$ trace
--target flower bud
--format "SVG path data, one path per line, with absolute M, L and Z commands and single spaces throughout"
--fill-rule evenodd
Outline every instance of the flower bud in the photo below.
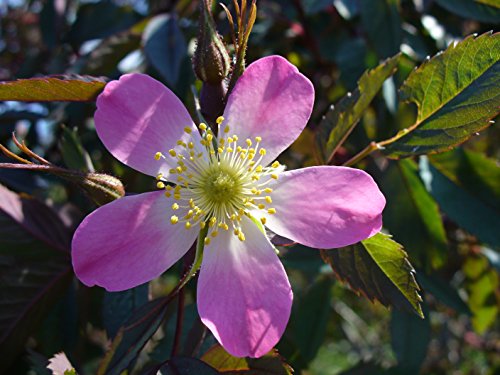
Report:
M 197 78 L 206 83 L 216 85 L 220 83 L 226 78 L 229 73 L 230 67 L 230 57 L 225 47 L 221 38 L 216 31 L 216 26 L 211 11 L 211 0 L 200 0 L 200 19 L 197 46 L 193 58 L 193 68 Z
M 118 178 L 108 175 L 100 173 L 89 173 L 82 176 L 78 182 L 77 182 L 75 177 L 73 181 L 78 183 L 80 186 L 97 205 L 103 205 L 124 196 L 125 192 L 122 182 Z

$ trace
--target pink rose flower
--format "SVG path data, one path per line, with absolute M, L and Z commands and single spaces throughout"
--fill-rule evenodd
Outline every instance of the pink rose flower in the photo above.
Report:
M 363 171 L 347 167 L 321 166 L 288 171 L 274 159 L 298 137 L 310 117 L 314 100 L 314 89 L 310 81 L 281 56 L 271 56 L 258 60 L 249 66 L 236 84 L 221 118 L 217 137 L 202 123 L 197 128 L 182 103 L 168 88 L 145 74 L 129 74 L 109 83 L 97 100 L 95 123 L 98 135 L 108 150 L 118 159 L 134 169 L 157 178 L 159 191 L 124 197 L 98 209 L 86 217 L 77 229 L 72 242 L 72 257 L 76 275 L 86 286 L 99 285 L 110 291 L 121 291 L 149 281 L 160 275 L 180 259 L 194 243 L 201 228 L 208 225 L 208 231 L 198 283 L 197 304 L 201 319 L 227 351 L 236 357 L 264 355 L 280 340 L 289 319 L 293 297 L 288 278 L 273 246 L 264 233 L 262 224 L 277 234 L 313 248 L 336 248 L 352 244 L 376 234 L 381 228 L 385 199 L 372 178 Z

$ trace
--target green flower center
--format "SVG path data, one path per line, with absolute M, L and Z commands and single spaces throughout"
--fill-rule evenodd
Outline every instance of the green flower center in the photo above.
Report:
M 276 160 L 270 167 L 264 167 L 261 162 L 267 151 L 259 145 L 263 139 L 257 135 L 254 140 L 246 139 L 242 144 L 237 135 L 228 136 L 229 126 L 220 126 L 224 120 L 221 116 L 217 121 L 220 136 L 217 140 L 208 127 L 203 123 L 199 125 L 202 135 L 201 139 L 192 136 L 193 128 L 185 127 L 185 132 L 192 137 L 190 141 L 181 140 L 177 141 L 178 148 L 167 151 L 170 157 L 176 160 L 176 167 L 171 169 L 168 181 L 177 183 L 175 187 L 165 184 L 162 174 L 157 176 L 157 187 L 165 190 L 165 197 L 175 199 L 171 209 L 179 213 L 170 217 L 171 224 L 175 225 L 182 222 L 187 230 L 198 223 L 202 228 L 206 225 L 210 226 L 210 236 L 205 239 L 206 246 L 210 243 L 210 237 L 216 237 L 219 229 L 227 231 L 231 228 L 236 236 L 242 241 L 246 239 L 240 225 L 243 215 L 255 217 L 265 224 L 267 215 L 276 214 L 276 209 L 270 206 L 272 202 L 271 196 L 273 183 L 278 179 L 278 174 L 285 169 Z M 158 151 L 155 155 L 156 160 L 169 157 Z

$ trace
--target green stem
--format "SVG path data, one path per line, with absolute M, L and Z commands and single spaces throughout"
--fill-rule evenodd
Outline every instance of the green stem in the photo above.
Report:
M 196 273 L 199 269 L 201 265 L 203 257 L 204 240 L 208 232 L 208 224 L 206 224 L 204 228 L 200 230 L 197 242 L 196 249 L 195 258 L 191 267 L 188 273 L 181 281 L 178 285 L 176 289 L 179 290 L 183 288 L 187 283 Z
M 419 124 L 418 122 L 413 125 L 400 131 L 394 136 L 390 138 L 383 141 L 377 142 L 372 142 L 360 152 L 343 164 L 343 166 L 351 166 L 357 163 L 369 155 L 374 151 L 383 149 L 386 146 L 398 140 L 407 134 L 415 129 Z

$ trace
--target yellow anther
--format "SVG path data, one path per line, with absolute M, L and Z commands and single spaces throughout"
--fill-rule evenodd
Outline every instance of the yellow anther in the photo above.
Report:
M 236 229 L 233 231 L 234 235 L 237 235 L 235 236 L 239 235 L 240 231 L 241 230 L 237 228 L 238 229 Z
M 227 147 L 226 150 L 228 153 L 232 153 L 234 151 L 233 148 L 229 147 Z
M 228 137 L 227 140 L 228 143 L 233 143 L 234 141 L 234 139 L 232 137 Z
M 276 209 L 274 208 L 270 208 L 266 211 L 270 214 L 274 214 L 276 213 Z
M 164 194 L 167 198 L 171 197 L 171 193 L 167 191 L 166 190 Z
M 188 145 L 188 147 L 189 149 L 193 149 L 194 147 L 194 143 L 193 142 L 189 142 Z
M 194 212 L 193 210 L 189 210 L 187 214 L 185 215 L 185 219 L 189 219 L 193 216 Z
M 272 193 L 273 189 L 271 188 L 266 188 L 263 190 L 267 193 Z
M 188 229 L 190 229 L 192 225 L 191 224 L 188 220 L 185 224 L 185 228 Z
M 200 224 L 200 228 L 203 229 L 206 227 L 206 223 L 205 222 L 201 222 Z
M 170 169 L 169 172 L 171 174 L 176 174 L 177 173 L 176 169 Z
M 208 142 L 211 142 L 213 139 L 213 135 L 211 134 L 207 134 L 206 138 Z
M 164 188 L 168 191 L 171 191 L 172 190 L 172 186 L 168 185 Z
M 212 227 L 216 224 L 217 220 L 215 217 L 212 217 L 209 222 L 209 226 Z
M 165 184 L 163 182 L 159 181 L 158 181 L 156 185 L 158 189 L 162 189 L 165 188 Z
M 274 168 L 278 168 L 280 165 L 281 164 L 277 161 L 274 161 L 271 166 Z
M 262 165 L 258 165 L 255 170 L 257 172 L 262 172 L 263 168 Z
M 162 173 L 158 173 L 160 174 L 157 174 L 156 179 L 159 180 L 163 178 L 163 174 Z
M 252 176 L 252 180 L 257 181 L 260 179 L 260 176 L 256 174 L 255 174 Z
M 261 219 L 260 220 L 263 225 L 265 225 L 267 220 L 265 217 L 261 217 Z
M 265 204 L 260 203 L 259 205 L 258 203 L 258 208 L 261 209 L 265 209 L 266 205 L 265 207 Z
M 177 143 L 177 145 L 181 146 L 186 147 L 185 141 L 184 143 L 182 140 L 179 140 L 175 143 Z
M 225 142 L 225 140 L 223 137 L 221 140 L 220 138 L 219 144 L 222 146 L 224 146 Z
M 207 245 L 209 245 L 211 241 L 212 240 L 208 237 L 207 236 L 204 240 L 204 244 Z
M 249 148 L 252 144 L 252 141 L 250 139 L 246 139 L 246 143 Z
M 267 153 L 266 149 L 262 148 L 259 150 L 259 154 L 263 156 L 266 155 L 266 151 Z
M 175 224 L 178 223 L 179 220 L 177 216 L 176 215 L 172 215 L 174 216 L 171 216 L 170 220 L 171 224 Z
M 276 179 L 277 181 L 278 177 L 278 174 L 273 173 L 272 175 L 271 173 L 271 178 Z
M 272 203 L 272 198 L 270 196 L 266 196 L 265 199 L 266 202 L 268 203 Z
M 243 233 L 240 231 L 240 233 L 238 235 L 238 239 L 243 242 L 245 241 L 245 237 Z
M 192 131 L 191 127 L 185 127 L 184 130 L 187 134 L 191 134 L 192 132 Z
M 183 172 L 183 168 L 180 166 L 179 165 L 176 169 L 177 173 L 181 174 Z
M 157 160 L 161 160 L 159 159 L 162 158 L 163 154 L 160 152 L 156 152 L 154 157 L 156 161 Z
M 189 201 L 189 204 L 191 208 L 195 208 L 195 205 L 193 200 L 192 197 Z
M 224 149 L 223 147 L 219 147 L 218 149 L 218 153 L 220 154 L 223 153 Z
M 226 126 L 224 130 L 225 135 L 226 134 L 229 133 L 230 129 L 229 126 Z
M 233 135 L 232 138 L 235 140 L 233 141 L 238 141 L 238 139 L 239 139 L 237 135 Z
M 204 123 L 200 123 L 199 125 L 199 129 L 203 131 L 205 131 L 207 129 L 207 125 Z
M 255 137 L 255 141 L 259 143 L 260 141 L 261 143 L 262 139 L 260 136 L 256 136 L 258 137 Z
M 219 231 L 216 230 L 212 231 L 211 235 L 213 238 L 217 237 L 218 233 L 218 232 Z
M 172 204 L 172 209 L 174 210 L 178 210 L 179 209 L 179 205 L 177 203 L 173 203 L 175 204 Z
M 237 217 L 236 214 L 232 213 L 230 217 L 232 221 L 235 221 Z
M 219 116 L 216 120 L 216 123 L 220 125 L 224 120 L 224 117 L 223 116 Z
M 181 188 L 181 187 L 182 186 L 176 185 L 174 189 L 174 191 L 178 193 L 179 191 L 180 193 Z
M 173 157 L 175 157 L 177 154 L 175 150 L 174 149 L 170 149 L 169 152 L 169 154 Z
M 205 139 L 201 139 L 203 140 L 200 140 L 200 144 L 204 146 L 207 146 L 207 141 Z

